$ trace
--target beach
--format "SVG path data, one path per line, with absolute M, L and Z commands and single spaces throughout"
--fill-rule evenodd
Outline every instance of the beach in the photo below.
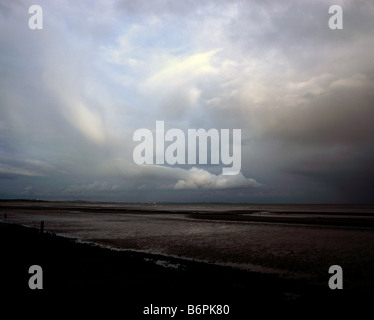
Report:
M 16 305 L 27 303 L 43 315 L 49 315 L 45 311 L 51 308 L 60 312 L 78 312 L 94 314 L 98 312 L 122 312 L 124 319 L 149 319 L 153 316 L 144 314 L 145 307 L 154 306 L 178 306 L 180 311 L 186 309 L 188 305 L 229 305 L 230 313 L 221 317 L 233 319 L 242 319 L 243 315 L 264 314 L 297 314 L 306 310 L 310 313 L 343 312 L 348 309 L 357 312 L 363 309 L 373 297 L 373 283 L 371 257 L 361 257 L 361 261 L 343 261 L 344 275 L 344 290 L 331 290 L 328 286 L 328 266 L 323 266 L 326 272 L 310 277 L 283 275 L 274 271 L 260 272 L 244 268 L 190 258 L 187 254 L 183 256 L 150 253 L 145 250 L 120 249 L 117 242 L 112 239 L 104 245 L 104 241 L 83 241 L 78 237 L 57 234 L 51 230 L 51 222 L 45 222 L 45 229 L 42 234 L 39 224 L 29 226 L 11 222 L 21 211 L 39 222 L 37 215 L 44 211 L 44 217 L 56 215 L 56 205 L 43 209 L 39 206 L 31 205 L 32 209 L 13 204 L 13 208 L 3 206 L 1 210 L 7 212 L 6 222 L 1 223 L 2 274 L 5 275 L 2 296 L 7 307 L 16 301 Z M 43 269 L 43 290 L 30 290 L 28 283 L 30 276 L 28 270 L 31 265 L 40 265 Z M 173 317 L 180 319 L 215 317 L 219 315 L 189 315 L 181 311 Z M 65 211 L 63 217 L 67 218 L 67 211 L 73 210 L 62 204 L 59 210 Z M 283 260 L 288 260 L 286 266 L 299 259 L 283 256 Z M 358 231 L 371 236 L 371 228 Z M 362 249 L 371 252 L 371 244 L 366 241 L 367 247 Z M 95 206 L 91 205 L 85 209 L 93 211 Z M 300 259 L 307 259 L 300 251 Z M 239 250 L 232 260 L 238 259 Z M 131 214 L 141 214 L 132 209 Z M 110 247 L 108 243 L 117 244 Z M 208 219 L 197 219 L 203 221 Z

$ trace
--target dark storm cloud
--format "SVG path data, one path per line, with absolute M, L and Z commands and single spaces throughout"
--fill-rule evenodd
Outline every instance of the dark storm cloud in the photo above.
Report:
M 267 130 L 267 134 L 274 136 L 283 141 L 288 141 L 301 144 L 310 145 L 331 145 L 335 144 L 350 145 L 354 145 L 359 148 L 373 141 L 374 133 L 373 118 L 374 120 L 374 95 L 369 94 L 369 90 L 373 89 L 373 85 L 369 85 L 368 79 L 362 79 L 362 85 L 358 88 L 346 88 L 343 86 L 333 90 L 320 96 L 308 97 L 304 103 L 289 110 L 274 115 L 275 122 L 273 126 Z
M 27 25 L 31 1 L 0 1 L 0 105 L 0 195 L 28 195 L 33 197 L 105 199 L 131 201 L 183 200 L 274 201 L 369 201 L 372 177 L 373 144 L 374 38 L 371 31 L 374 26 L 374 8 L 371 1 L 337 1 L 344 9 L 344 29 L 335 31 L 328 29 L 329 4 L 324 1 L 143 1 L 39 1 L 44 13 L 44 30 L 30 31 Z M 232 128 L 242 128 L 242 174 L 226 179 L 216 167 L 204 166 L 136 166 L 132 159 L 134 130 L 141 128 L 154 130 L 155 120 L 164 120 L 168 128 Z

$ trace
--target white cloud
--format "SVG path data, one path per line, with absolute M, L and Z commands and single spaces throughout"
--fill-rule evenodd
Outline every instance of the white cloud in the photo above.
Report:
M 88 139 L 97 143 L 102 143 L 105 139 L 105 130 L 100 115 L 105 111 L 105 107 L 99 112 L 93 108 L 82 98 L 87 81 L 85 75 L 78 74 L 77 70 L 79 70 L 78 65 L 75 71 L 72 66 L 66 67 L 59 67 L 47 65 L 44 72 L 43 77 L 46 87 L 54 96 L 56 100 L 56 106 L 60 112 L 70 124 L 83 134 Z
M 255 188 L 261 186 L 256 180 L 249 178 L 244 177 L 242 173 L 233 176 L 219 175 L 215 175 L 205 170 L 194 167 L 187 171 L 184 178 L 179 179 L 175 185 L 174 184 L 174 189 L 178 190 L 185 189 L 223 189 L 242 188 L 251 187 Z
M 21 168 L 6 164 L 0 164 L 0 173 L 13 175 L 28 176 L 44 176 L 44 174 L 39 172 L 23 168 Z
M 204 169 L 193 167 L 189 170 L 175 167 L 152 165 L 143 165 L 138 167 L 138 179 L 141 180 L 143 176 L 148 178 L 153 177 L 151 180 L 152 184 L 162 178 L 161 183 L 157 183 L 153 187 L 160 189 L 186 190 L 203 189 L 209 190 L 222 189 L 245 188 L 257 188 L 263 186 L 254 179 L 245 177 L 242 173 L 233 176 L 221 175 L 215 175 Z M 150 184 L 141 184 L 140 189 L 150 189 Z M 171 183 L 164 184 L 167 179 Z
M 112 191 L 114 192 L 119 190 L 119 185 L 116 185 L 110 184 L 106 182 L 95 182 L 90 184 L 72 185 L 71 185 L 63 191 L 69 193 L 78 193 L 93 192 Z
M 217 73 L 217 70 L 213 66 L 211 61 L 213 57 L 219 50 L 215 49 L 207 52 L 179 57 L 169 57 L 166 62 L 166 66 L 154 74 L 150 76 L 146 83 L 147 86 L 156 86 L 181 85 L 195 80 L 196 78 L 206 74 Z

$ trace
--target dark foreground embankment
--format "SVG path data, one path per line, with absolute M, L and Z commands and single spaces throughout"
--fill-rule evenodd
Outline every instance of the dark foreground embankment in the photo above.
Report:
M 82 316 L 86 319 L 92 316 L 104 316 L 108 319 L 116 318 L 123 319 L 169 319 L 170 316 L 143 315 L 146 306 L 177 306 L 180 310 L 173 318 L 180 319 L 256 319 L 260 315 L 266 319 L 268 315 L 294 314 L 302 318 L 313 313 L 321 316 L 329 312 L 335 315 L 348 309 L 360 312 L 373 297 L 371 291 L 330 290 L 327 285 L 328 275 L 325 286 L 309 284 L 301 280 L 286 280 L 273 275 L 267 275 L 179 259 L 126 251 L 115 251 L 88 244 L 84 244 L 47 233 L 41 234 L 38 230 L 11 224 L 0 224 L 1 262 L 1 313 L 6 309 L 10 310 L 13 318 L 17 318 L 17 313 L 35 315 L 36 319 L 43 318 L 53 319 L 62 316 L 72 318 Z M 200 316 L 186 314 L 189 305 L 230 305 L 230 315 Z M 29 277 L 28 270 L 31 265 L 40 265 L 43 270 L 43 290 L 31 290 L 28 285 Z M 167 261 L 180 268 L 167 268 L 154 264 L 155 260 Z

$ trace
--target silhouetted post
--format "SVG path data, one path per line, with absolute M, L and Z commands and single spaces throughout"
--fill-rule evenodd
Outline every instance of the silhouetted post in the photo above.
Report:
M 8 214 L 4 213 L 4 223 L 6 221 L 7 215 Z
M 40 228 L 40 233 L 42 233 L 43 235 L 44 229 L 44 221 L 41 221 Z

